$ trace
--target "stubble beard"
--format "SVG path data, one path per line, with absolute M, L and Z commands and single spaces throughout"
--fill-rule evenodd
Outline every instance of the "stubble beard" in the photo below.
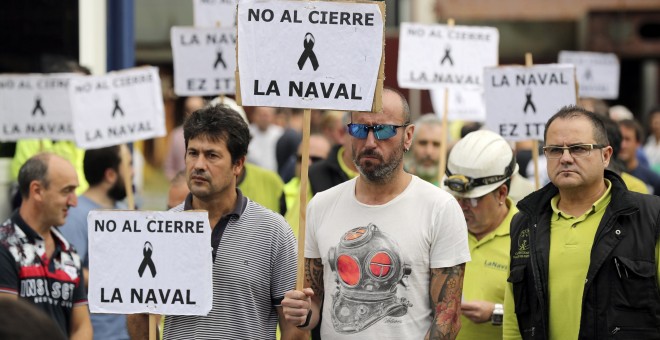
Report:
M 386 184 L 394 177 L 396 169 L 399 167 L 403 159 L 403 138 L 401 142 L 390 157 L 386 160 L 379 154 L 374 151 L 366 151 L 354 157 L 353 161 L 360 174 L 370 182 L 378 184 Z M 376 156 L 381 160 L 381 164 L 372 164 L 369 161 L 365 167 L 361 166 L 359 161 L 362 156 Z M 355 149 L 352 154 L 356 155 Z

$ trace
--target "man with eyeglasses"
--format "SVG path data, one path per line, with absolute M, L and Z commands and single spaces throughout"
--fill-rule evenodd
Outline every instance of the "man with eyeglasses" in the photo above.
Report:
M 310 329 L 317 326 L 321 314 L 321 339 L 363 338 L 369 339 L 454 339 L 460 328 L 459 312 L 465 263 L 470 260 L 465 221 L 456 201 L 445 191 L 403 170 L 403 155 L 411 146 L 414 126 L 409 123 L 410 111 L 404 96 L 387 88 L 383 93 L 383 111 L 376 113 L 353 113 L 348 129 L 351 139 L 353 160 L 361 175 L 313 196 L 308 208 L 305 250 L 305 290 L 287 292 L 282 303 L 287 321 L 299 327 Z
M 544 152 L 548 160 L 547 169 L 551 183 L 520 201 L 518 205 L 520 212 L 514 216 L 511 225 L 510 271 L 504 305 L 504 339 L 602 339 L 609 338 L 642 339 L 660 339 L 660 293 L 658 289 L 658 237 L 660 230 L 660 198 L 628 191 L 620 176 L 606 169 L 613 153 L 603 123 L 596 114 L 575 106 L 562 107 L 546 124 Z
M 510 242 L 509 225 L 513 216 L 518 210 L 508 196 L 512 176 L 519 170 L 511 146 L 498 134 L 485 130 L 479 130 L 468 134 L 453 147 L 449 156 L 443 188 L 456 197 L 463 211 L 468 229 L 468 240 L 472 261 L 466 264 L 461 315 L 462 328 L 457 339 L 501 339 L 504 295 L 508 275 Z

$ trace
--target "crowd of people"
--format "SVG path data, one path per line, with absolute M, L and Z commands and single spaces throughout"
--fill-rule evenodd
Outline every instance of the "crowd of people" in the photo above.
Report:
M 392 88 L 382 92 L 382 113 L 313 111 L 309 145 L 302 145 L 302 111 L 294 109 L 259 107 L 247 112 L 229 98 L 211 101 L 196 97 L 181 98 L 184 123 L 170 133 L 170 147 L 164 170 L 171 182 L 167 206 L 171 211 L 207 210 L 212 228 L 213 288 L 212 311 L 206 316 L 166 316 L 162 322 L 162 336 L 167 339 L 214 338 L 243 339 L 330 339 L 367 338 L 398 339 L 543 339 L 660 338 L 660 245 L 660 107 L 649 112 L 648 134 L 631 113 L 612 113 L 603 102 L 583 99 L 578 106 L 565 106 L 547 121 L 540 159 L 543 187 L 533 188 L 529 145 L 509 143 L 497 134 L 467 121 L 459 139 L 449 141 L 446 169 L 439 168 L 443 132 L 441 120 L 429 113 L 413 121 L 406 97 Z M 124 184 L 134 176 L 130 149 L 126 144 L 83 151 L 56 141 L 32 141 L 19 144 L 12 166 L 18 186 L 16 208 L 0 226 L 0 296 L 27 301 L 31 305 L 6 304 L 15 311 L 24 310 L 53 323 L 45 325 L 72 339 L 145 339 L 149 329 L 146 315 L 90 314 L 87 305 L 89 254 L 86 216 L 92 209 L 122 209 L 130 187 Z M 302 154 L 304 146 L 309 148 L 309 185 L 304 260 L 304 290 L 295 290 Z M 16 324 L 0 324 L 0 335 L 11 333 Z M 234 258 L 252 259 L 239 264 Z

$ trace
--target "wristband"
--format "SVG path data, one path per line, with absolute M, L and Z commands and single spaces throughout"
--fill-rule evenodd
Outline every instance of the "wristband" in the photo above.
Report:
M 308 326 L 310 322 L 312 314 L 312 310 L 310 309 L 308 312 L 305 322 L 301 325 L 296 326 L 299 328 L 303 328 Z
M 491 316 L 491 323 L 496 326 L 498 326 L 502 325 L 503 321 L 503 312 L 504 312 L 502 304 L 495 304 L 495 307 L 492 315 Z

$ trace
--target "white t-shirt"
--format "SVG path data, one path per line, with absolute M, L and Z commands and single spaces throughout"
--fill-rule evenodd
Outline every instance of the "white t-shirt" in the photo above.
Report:
M 470 260 L 465 219 L 457 201 L 446 192 L 414 175 L 412 181 L 400 195 L 383 205 L 368 205 L 358 202 L 355 196 L 356 178 L 314 195 L 308 207 L 305 258 L 322 258 L 324 269 L 324 287 L 325 291 L 321 337 L 325 339 L 422 339 L 430 327 L 433 317 L 433 311 L 429 294 L 430 268 L 452 267 Z

